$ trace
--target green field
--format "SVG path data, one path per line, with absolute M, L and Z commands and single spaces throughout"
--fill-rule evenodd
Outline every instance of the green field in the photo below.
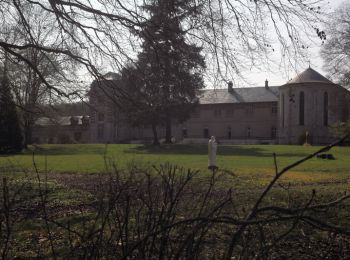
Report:
M 57 254 L 63 258 L 75 256 L 84 258 L 87 242 L 99 241 L 95 235 L 89 235 L 90 230 L 98 233 L 106 215 L 111 222 L 102 228 L 104 233 L 98 238 L 115 250 L 113 255 L 123 252 L 114 245 L 120 241 L 119 233 L 124 234 L 124 227 L 129 226 L 130 240 L 135 239 L 134 235 L 145 227 L 144 221 L 170 216 L 162 221 L 180 221 L 199 216 L 205 216 L 220 204 L 225 197 L 230 197 L 229 202 L 222 207 L 219 214 L 233 216 L 239 219 L 244 219 L 266 186 L 275 177 L 274 152 L 277 157 L 277 165 L 279 170 L 322 148 L 313 146 L 259 145 L 218 145 L 217 163 L 220 169 L 219 174 L 213 175 L 207 168 L 207 145 L 163 145 L 158 147 L 152 146 L 121 144 L 105 145 L 88 144 L 90 145 L 43 145 L 30 147 L 28 151 L 15 155 L 0 155 L 0 175 L 3 187 L 0 191 L 0 205 L 4 205 L 9 195 L 11 201 L 9 215 L 17 221 L 13 222 L 9 256 L 14 257 L 36 257 L 49 258 L 53 255 L 50 247 L 54 246 Z M 336 160 L 326 160 L 313 158 L 285 173 L 264 198 L 259 207 L 269 206 L 289 208 L 298 208 L 309 205 L 328 203 L 342 197 L 350 191 L 350 147 L 335 147 L 327 153 L 332 153 Z M 333 239 L 331 232 L 327 233 L 321 229 L 314 229 L 304 223 L 294 227 L 294 231 L 278 246 L 269 253 L 291 257 L 296 254 L 305 257 L 310 250 L 314 253 L 315 259 L 319 259 L 332 248 L 337 248 L 339 243 L 348 244 L 350 237 L 344 236 L 338 237 L 342 242 Z M 343 203 L 325 211 L 311 211 L 302 213 L 309 216 L 317 215 L 318 219 L 331 223 L 346 230 L 348 226 L 349 212 L 349 203 L 347 199 Z M 229 241 L 226 230 L 234 233 L 240 225 L 225 224 L 211 225 L 207 238 L 212 239 L 212 233 L 219 239 L 203 253 L 221 256 Z M 167 163 L 198 172 L 191 179 L 174 205 L 167 196 L 177 190 L 186 179 L 187 171 L 176 170 Z M 270 236 L 282 234 L 295 224 L 282 221 L 272 225 L 264 223 L 265 235 Z M 184 223 L 184 228 L 172 229 L 173 234 L 181 234 L 195 230 Z M 112 222 L 124 212 L 129 217 L 122 218 L 121 225 Z M 260 213 L 259 218 L 263 219 L 271 217 L 269 211 Z M 260 241 L 251 243 L 253 255 Z M 345 247 L 333 252 L 331 256 L 337 256 Z M 0 237 L 0 244 L 5 241 L 3 232 Z M 109 247 L 100 246 L 101 250 L 105 253 Z M 172 214 L 162 214 L 164 207 Z M 110 240 L 111 231 L 118 231 Z M 151 221 L 155 228 L 161 223 Z M 155 239 L 162 241 L 163 237 L 155 235 Z M 250 241 L 249 233 L 243 233 Z M 177 178 L 171 179 L 172 171 Z M 118 174 L 108 174 L 114 172 L 118 168 Z M 143 218 L 151 214 L 154 218 Z M 213 189 L 208 187 L 215 182 Z M 66 244 L 69 239 L 73 244 Z M 72 237 L 71 228 L 75 232 Z M 318 250 L 323 244 L 325 248 Z M 191 224 L 194 228 L 197 222 Z M 45 222 L 45 215 L 49 222 Z M 48 243 L 53 240 L 54 245 Z M 54 238 L 50 240 L 52 233 Z
M 0 171 L 5 172 L 20 172 L 33 170 L 33 158 L 40 172 L 57 173 L 97 173 L 109 171 L 110 166 L 114 164 L 119 168 L 125 168 L 130 164 L 144 165 L 149 166 L 163 164 L 168 162 L 185 168 L 198 169 L 204 175 L 210 173 L 207 169 L 207 145 L 164 145 L 159 147 L 139 145 L 123 144 L 102 145 L 96 144 L 88 144 L 86 145 L 44 145 L 33 147 L 28 151 L 18 155 L 0 156 Z M 275 170 L 273 160 L 273 152 L 277 155 L 278 168 L 280 169 L 320 149 L 320 147 L 311 146 L 307 147 L 301 146 L 273 145 L 219 145 L 218 150 L 217 163 L 220 168 L 231 171 L 239 178 L 242 183 L 265 183 L 273 177 Z M 336 160 L 325 160 L 314 158 L 295 168 L 283 177 L 284 181 L 300 183 L 331 182 L 340 180 L 345 181 L 350 178 L 350 147 L 335 147 L 330 151 L 334 156 Z

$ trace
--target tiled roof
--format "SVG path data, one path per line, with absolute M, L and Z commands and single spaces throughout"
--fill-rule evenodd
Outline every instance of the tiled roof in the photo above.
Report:
M 333 84 L 331 81 L 326 78 L 316 71 L 309 67 L 308 69 L 307 69 L 303 72 L 299 74 L 295 77 L 286 83 L 287 84 L 308 83 L 310 82 L 325 83 L 329 83 Z
M 272 86 L 270 87 L 262 87 L 240 88 L 235 88 L 230 92 L 226 89 L 213 89 L 201 90 L 199 97 L 199 104 L 214 104 L 235 103 L 258 102 L 278 102 L 278 95 L 279 91 L 277 86 Z

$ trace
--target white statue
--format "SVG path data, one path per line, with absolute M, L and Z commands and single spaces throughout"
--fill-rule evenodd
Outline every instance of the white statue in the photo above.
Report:
M 208 144 L 208 169 L 214 170 L 218 168 L 216 165 L 216 159 L 217 147 L 217 143 L 214 136 L 212 136 L 209 141 Z

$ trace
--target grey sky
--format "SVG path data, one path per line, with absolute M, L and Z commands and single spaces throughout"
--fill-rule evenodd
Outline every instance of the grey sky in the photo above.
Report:
M 263 86 L 265 79 L 268 79 L 270 85 L 280 85 L 286 83 L 288 80 L 304 70 L 309 66 L 309 64 L 305 63 L 307 64 L 296 65 L 295 68 L 286 68 L 283 66 L 275 66 L 271 72 L 267 71 L 262 71 L 254 70 L 245 73 L 246 79 L 254 86 Z M 310 66 L 322 74 L 326 76 L 326 73 L 323 69 L 323 62 L 320 56 L 319 52 L 322 44 L 320 40 L 315 37 L 315 42 L 310 44 L 308 55 L 310 61 Z M 326 9 L 331 11 L 336 9 L 341 3 L 350 1 L 350 0 L 328 0 L 327 3 Z M 241 87 L 247 86 L 247 83 L 241 81 L 237 84 Z M 277 61 L 279 59 L 276 57 Z

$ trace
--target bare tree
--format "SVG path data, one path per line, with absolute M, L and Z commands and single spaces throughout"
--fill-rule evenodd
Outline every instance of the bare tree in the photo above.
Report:
M 11 88 L 18 106 L 21 112 L 21 118 L 24 140 L 24 147 L 31 143 L 32 130 L 34 123 L 38 116 L 43 115 L 43 104 L 47 105 L 56 100 L 57 95 L 44 86 L 43 81 L 34 70 L 20 59 L 12 57 L 8 63 Z M 37 7 L 26 4 L 23 8 L 24 15 L 28 18 L 27 21 L 32 31 L 30 38 L 25 27 L 20 20 L 16 21 L 3 31 L 4 36 L 9 42 L 27 44 L 50 45 L 53 49 L 61 44 L 53 41 L 50 36 L 58 29 L 55 26 L 55 21 L 49 13 L 43 12 Z M 31 47 L 24 50 L 19 51 L 20 54 L 33 64 L 52 85 L 60 85 L 62 81 L 69 85 L 71 75 L 73 75 L 75 70 L 73 61 L 67 57 L 62 55 L 44 54 L 35 48 Z M 60 88 L 64 88 L 63 84 Z
M 94 79 L 101 80 L 106 70 L 120 71 L 127 64 L 136 64 L 137 54 L 141 52 L 142 34 L 144 27 L 150 16 L 142 7 L 144 1 L 136 0 L 132 2 L 125 0 L 118 1 L 88 0 L 83 2 L 75 0 L 71 1 L 55 0 L 42 1 L 28 0 L 0 1 L 0 19 L 5 29 L 20 27 L 23 40 L 15 41 L 4 30 L 0 30 L 0 47 L 21 70 L 25 69 L 29 73 L 27 79 L 18 78 L 17 85 L 29 86 L 28 77 L 32 82 L 33 92 L 30 96 L 35 97 L 27 102 L 27 109 L 32 111 L 32 105 L 47 93 L 67 99 L 76 98 L 82 99 L 88 85 Z M 190 2 L 192 9 L 198 9 L 193 16 L 181 19 L 181 26 L 185 34 L 186 42 L 201 47 L 207 66 L 203 82 L 215 81 L 212 83 L 224 82 L 240 76 L 242 72 L 253 67 L 268 67 L 271 53 L 278 50 L 284 61 L 291 64 L 295 60 L 299 62 L 305 60 L 304 50 L 308 48 L 304 38 L 316 33 L 322 13 L 322 0 L 282 0 L 186 0 Z M 50 27 L 41 29 L 31 22 L 34 11 L 50 20 Z M 127 91 L 115 85 L 117 96 L 132 98 Z M 26 135 L 30 143 L 30 127 L 34 119 L 29 116 L 24 124 L 28 130 Z M 118 99 L 106 94 L 117 107 L 121 105 Z M 52 77 L 52 67 L 55 72 L 59 70 L 58 78 Z M 40 91 L 33 85 L 33 81 L 40 82 Z M 74 68 L 67 65 L 66 60 L 74 61 Z M 68 76 L 68 72 L 75 70 L 76 76 Z M 37 37 L 40 30 L 43 34 L 41 38 Z M 150 38 L 150 44 L 157 39 Z M 166 129 L 171 129 L 168 121 Z M 49 28 L 53 29 L 45 36 Z M 169 140 L 171 131 L 167 131 Z
M 350 3 L 344 2 L 329 18 L 329 22 L 327 34 L 327 39 L 323 45 L 321 53 L 325 62 L 324 66 L 329 73 L 331 77 L 335 79 L 338 83 L 348 88 L 350 87 Z
M 25 5 L 36 6 L 40 12 L 46 12 L 54 19 L 57 30 L 50 35 L 50 39 L 60 44 L 53 46 L 46 42 L 40 43 L 35 41 L 28 43 L 9 42 L 2 36 L 0 40 L 0 46 L 15 58 L 31 67 L 47 87 L 61 95 L 69 97 L 78 93 L 73 90 L 53 85 L 44 74 L 41 68 L 34 64 L 23 55 L 23 50 L 34 48 L 47 57 L 51 55 L 63 55 L 75 60 L 85 70 L 93 77 L 101 77 L 101 66 L 107 64 L 108 68 L 120 69 L 128 61 L 133 61 L 139 49 L 139 40 L 129 32 L 142 29 L 143 22 L 148 18 L 144 11 L 140 8 L 142 1 L 63 1 L 4 0 L 0 2 L 1 8 L 0 19 L 5 26 L 19 20 L 25 29 L 29 39 L 34 39 L 34 29 L 30 25 L 28 15 L 24 12 Z M 319 21 L 319 15 L 322 10 L 322 1 L 305 1 L 293 0 L 289 1 L 263 0 L 250 1 L 246 0 L 203 0 L 194 2 L 203 9 L 197 17 L 187 20 L 184 27 L 189 33 L 189 40 L 200 44 L 206 53 L 207 64 L 213 64 L 207 70 L 214 73 L 222 79 L 239 74 L 244 68 L 261 65 L 261 58 L 267 59 L 272 51 L 280 48 L 286 59 L 294 57 L 301 58 L 297 55 L 303 48 L 302 36 L 313 32 Z M 272 44 L 273 38 L 269 37 L 269 30 L 272 26 L 275 30 L 275 34 L 280 44 Z

